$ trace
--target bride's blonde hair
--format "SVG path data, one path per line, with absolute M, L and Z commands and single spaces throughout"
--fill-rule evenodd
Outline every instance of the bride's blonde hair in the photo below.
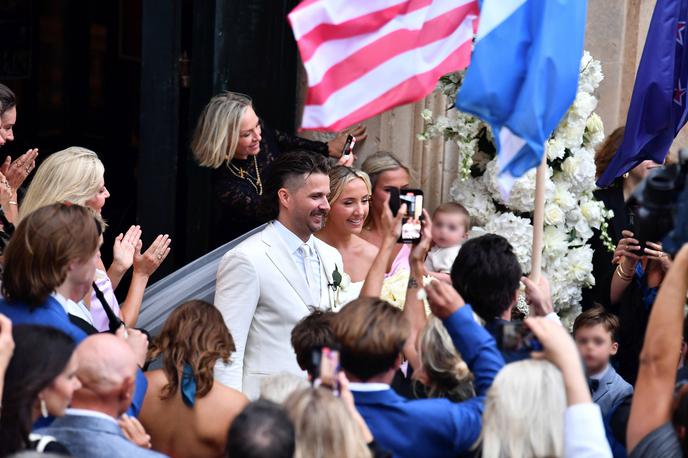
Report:
M 328 198 L 329 205 L 331 205 L 339 199 L 346 185 L 355 180 L 359 179 L 363 181 L 369 195 L 372 193 L 372 188 L 370 179 L 366 173 L 346 166 L 339 165 L 332 168 L 329 173 L 330 183 L 330 194 Z
M 97 195 L 101 183 L 104 179 L 104 166 L 95 152 L 81 147 L 70 147 L 47 157 L 37 170 L 22 202 L 19 211 L 19 220 L 35 210 L 56 203 L 67 202 L 78 205 L 85 206 L 86 202 Z
M 465 362 L 457 351 L 447 330 L 438 318 L 431 316 L 420 334 L 418 343 L 421 365 L 428 377 L 427 391 L 429 397 L 443 397 L 458 402 L 474 397 L 475 393 L 472 384 L 473 376 Z

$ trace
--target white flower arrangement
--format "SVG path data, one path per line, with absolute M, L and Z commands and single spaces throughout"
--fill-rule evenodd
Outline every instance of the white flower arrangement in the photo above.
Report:
M 543 272 L 550 280 L 555 308 L 565 324 L 571 324 L 580 311 L 581 290 L 594 284 L 592 273 L 592 250 L 588 242 L 595 228 L 600 230 L 603 241 L 610 238 L 606 232 L 612 212 L 594 199 L 595 177 L 594 150 L 604 140 L 604 130 L 601 118 L 594 111 L 597 105 L 597 99 L 594 93 L 603 78 L 601 64 L 585 51 L 581 61 L 577 95 L 573 103 L 545 146 L 548 163 L 545 198 L 545 224 L 543 236 Z M 441 77 L 437 90 L 446 96 L 452 107 L 446 115 L 434 117 L 428 109 L 422 115 L 425 122 L 425 131 L 418 137 L 423 140 L 440 136 L 459 145 L 459 175 L 450 189 L 450 198 L 465 205 L 471 215 L 475 233 L 483 231 L 502 235 L 510 241 L 525 273 L 530 271 L 532 243 L 532 216 L 535 186 L 535 169 L 515 182 L 507 203 L 503 200 L 496 183 L 497 170 L 494 144 L 490 128 L 480 119 L 452 108 L 464 74 L 460 72 Z

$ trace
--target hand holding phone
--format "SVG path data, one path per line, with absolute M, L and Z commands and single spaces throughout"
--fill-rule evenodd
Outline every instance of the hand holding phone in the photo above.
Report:
M 322 349 L 313 351 L 319 355 L 314 355 L 314 361 L 319 358 L 318 369 L 318 376 L 314 382 L 314 386 L 324 386 L 338 393 L 339 387 L 338 374 L 340 370 L 339 357 L 339 351 L 324 346 Z
M 531 330 L 523 321 L 512 321 L 510 322 L 502 322 L 498 324 L 497 331 L 497 345 L 501 352 L 509 353 L 509 359 L 513 361 L 530 358 L 532 353 L 542 351 L 543 347 Z
M 419 189 L 401 189 L 399 193 L 400 204 L 406 204 L 406 213 L 402 220 L 402 227 L 399 243 L 411 244 L 415 244 L 419 242 L 421 238 L 423 223 L 423 192 Z
M 351 154 L 352 154 L 356 141 L 355 137 L 351 135 L 348 135 L 344 146 L 342 152 L 341 156 L 347 156 Z

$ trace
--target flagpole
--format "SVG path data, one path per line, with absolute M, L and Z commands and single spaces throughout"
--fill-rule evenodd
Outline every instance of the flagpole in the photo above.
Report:
M 530 279 L 536 283 L 539 279 L 541 271 L 541 266 L 543 242 L 544 218 L 545 184 L 547 168 L 547 158 L 546 151 L 544 151 L 541 163 L 537 168 L 536 177 L 535 199 L 533 221 L 533 234 Z

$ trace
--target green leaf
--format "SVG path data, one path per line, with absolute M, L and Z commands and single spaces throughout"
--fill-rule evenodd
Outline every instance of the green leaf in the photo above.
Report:
M 338 288 L 342 281 L 342 276 L 339 271 L 337 266 L 335 264 L 335 269 L 332 275 L 333 283 L 335 288 Z

